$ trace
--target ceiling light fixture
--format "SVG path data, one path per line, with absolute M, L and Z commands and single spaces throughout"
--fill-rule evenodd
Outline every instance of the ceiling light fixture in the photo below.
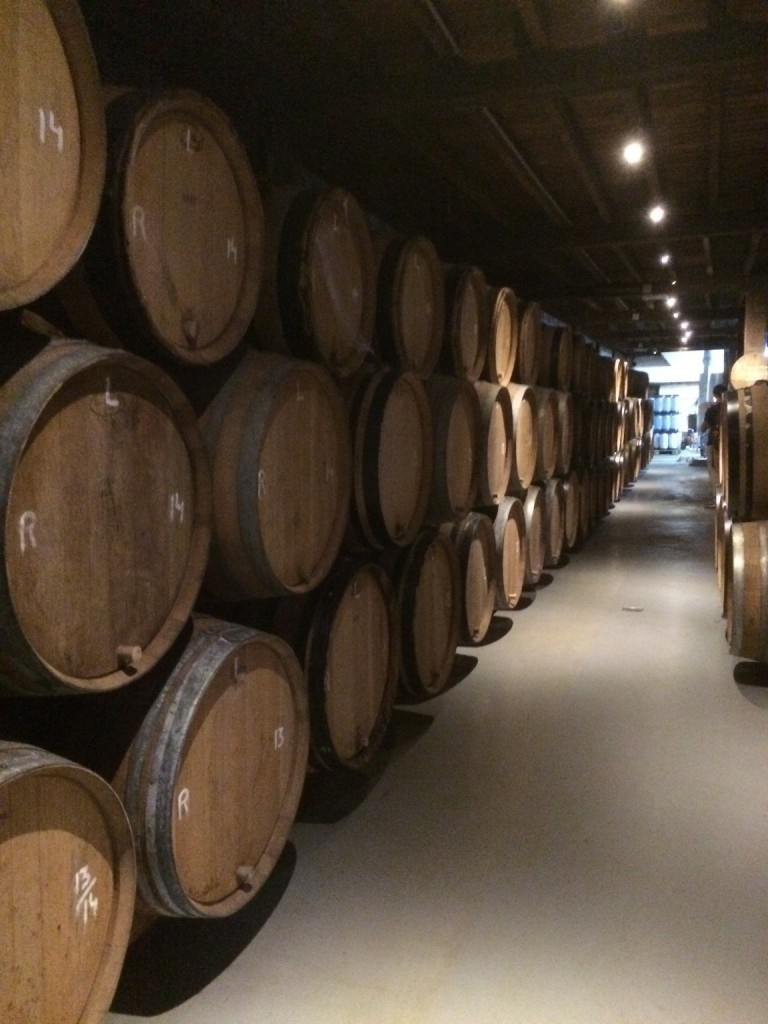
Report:
M 677 301 L 676 296 L 667 296 L 666 300 L 666 306 L 671 309 L 676 305 Z
M 652 223 L 657 224 L 664 220 L 666 216 L 666 211 L 664 207 L 657 204 L 648 211 L 648 217 Z
M 639 164 L 642 160 L 645 154 L 645 146 L 638 140 L 632 140 L 625 145 L 622 152 L 623 158 L 626 163 L 632 166 Z
M 680 312 L 676 310 L 672 314 L 675 319 L 678 319 L 680 315 Z
M 663 253 L 659 258 L 660 263 L 663 265 L 669 264 L 671 257 L 669 253 Z
M 680 326 L 682 330 L 686 330 L 688 329 L 690 325 L 689 321 L 685 320 L 683 322 L 682 320 Z

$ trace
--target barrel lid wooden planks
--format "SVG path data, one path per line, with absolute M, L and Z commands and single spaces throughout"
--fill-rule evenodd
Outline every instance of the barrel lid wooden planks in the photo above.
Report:
M 92 340 L 162 355 L 179 364 L 210 364 L 226 357 L 243 339 L 256 308 L 262 276 L 264 236 L 261 199 L 246 152 L 224 112 L 204 96 L 190 90 L 169 90 L 152 93 L 126 91 L 116 96 L 106 105 L 109 136 L 108 185 L 94 234 L 76 271 L 60 286 L 59 295 L 72 322 Z
M 39 297 L 59 282 L 77 260 L 92 231 L 101 200 L 105 167 L 105 126 L 98 71 L 85 24 L 75 0 L 4 0 L 0 22 L 0 66 L 3 70 L 0 110 L 3 156 L 0 165 L 0 310 L 18 307 Z

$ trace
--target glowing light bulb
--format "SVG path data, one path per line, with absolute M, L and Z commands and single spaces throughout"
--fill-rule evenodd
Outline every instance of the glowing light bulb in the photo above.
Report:
M 651 221 L 656 224 L 664 220 L 666 216 L 666 211 L 663 206 L 657 205 L 649 209 L 648 216 Z
M 632 140 L 625 145 L 623 151 L 623 158 L 627 164 L 634 166 L 641 162 L 645 154 L 645 147 L 639 140 Z
M 666 299 L 666 306 L 671 309 L 676 305 L 677 301 L 676 296 L 668 296 Z
M 668 265 L 670 261 L 671 257 L 669 253 L 664 253 L 660 256 L 659 260 L 662 265 Z

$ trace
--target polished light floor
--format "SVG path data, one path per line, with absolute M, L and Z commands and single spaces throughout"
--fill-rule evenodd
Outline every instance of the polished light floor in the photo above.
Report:
M 224 922 L 168 922 L 165 935 L 145 935 L 130 955 L 108 1024 L 154 1020 L 163 1024 L 713 1024 L 768 1023 L 768 691 L 760 674 L 728 653 L 713 562 L 713 513 L 706 510 L 706 471 L 660 455 L 597 528 L 583 549 L 546 576 L 527 607 L 494 619 L 495 642 L 458 652 L 457 685 L 432 702 L 398 710 L 388 764 L 364 794 L 319 789 L 308 797 L 274 877 L 243 914 Z

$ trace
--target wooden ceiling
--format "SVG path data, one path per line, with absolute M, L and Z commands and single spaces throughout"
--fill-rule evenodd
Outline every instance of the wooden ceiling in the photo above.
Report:
M 664 300 L 672 294 L 694 333 L 688 347 L 739 349 L 745 293 L 754 287 L 768 289 L 768 0 L 120 0 L 81 0 L 104 79 L 118 84 L 198 87 L 228 111 L 251 153 L 260 182 L 279 177 L 293 160 L 317 177 L 350 190 L 373 217 L 403 232 L 428 234 L 444 260 L 477 264 L 492 283 L 511 285 L 523 300 L 539 300 L 546 312 L 578 328 L 605 347 L 627 356 L 679 348 L 680 330 Z M 633 135 L 644 139 L 648 156 L 633 169 L 621 160 L 621 147 Z M 647 209 L 657 201 L 667 206 L 668 218 L 657 227 L 648 222 Z M 658 260 L 664 250 L 672 256 L 666 268 Z

